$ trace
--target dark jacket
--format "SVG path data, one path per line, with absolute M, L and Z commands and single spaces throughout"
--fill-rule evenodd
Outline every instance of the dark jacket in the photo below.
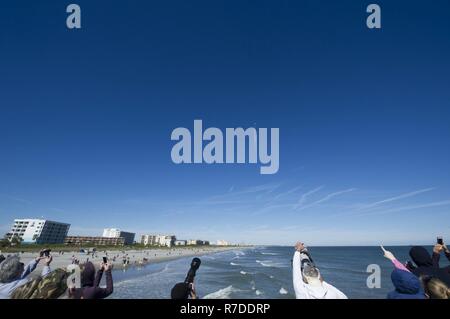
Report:
M 81 276 L 81 282 L 82 288 L 75 289 L 72 293 L 72 297 L 75 299 L 102 299 L 107 297 L 113 293 L 113 283 L 111 270 L 106 271 L 106 288 L 100 288 L 99 286 L 103 274 L 103 270 L 98 270 L 96 274 L 94 265 L 90 262 L 86 263 Z
M 447 268 L 440 268 L 433 260 L 428 251 L 424 247 L 420 246 L 415 246 L 411 248 L 409 254 L 412 259 L 417 267 L 411 271 L 418 277 L 423 276 L 434 277 L 439 279 L 443 282 L 448 286 L 450 286 L 450 274 Z
M 440 254 L 433 252 L 432 257 L 432 261 L 434 266 L 439 268 Z M 446 266 L 446 267 L 441 268 L 447 271 L 447 273 L 450 273 L 450 266 Z M 450 261 L 450 253 L 448 252 L 444 252 L 445 255 L 448 260 Z
M 398 269 L 394 269 L 391 275 L 391 279 L 394 286 L 395 290 L 389 293 L 387 297 L 389 299 L 425 299 L 425 296 L 422 290 L 419 278 L 410 272 L 404 270 Z

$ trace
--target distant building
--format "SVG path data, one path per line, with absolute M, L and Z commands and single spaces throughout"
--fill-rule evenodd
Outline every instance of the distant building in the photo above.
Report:
M 199 240 L 188 240 L 187 243 L 187 245 L 208 245 L 210 244 L 209 241 Z
M 122 237 L 102 237 L 96 236 L 98 237 L 86 236 L 67 236 L 64 241 L 65 244 L 70 245 L 90 245 L 107 246 L 105 245 L 112 246 L 121 246 L 125 245 L 125 239 Z
M 114 228 L 105 228 L 103 232 L 103 237 L 108 238 L 124 238 L 125 242 L 125 245 L 130 245 L 134 243 L 135 233 L 127 232 Z
M 145 245 L 146 246 L 165 246 L 170 247 L 174 245 L 176 241 L 176 236 L 174 235 L 142 235 L 141 240 L 141 244 Z
M 227 241 L 223 240 L 217 240 L 217 241 L 216 245 L 219 246 L 226 246 L 230 245 Z
M 157 245 L 157 235 L 142 235 L 141 238 L 141 244 L 145 245 L 146 246 L 152 246 Z
M 185 240 L 176 240 L 174 243 L 175 246 L 183 246 L 187 245 L 187 241 Z
M 18 238 L 24 243 L 49 244 L 58 244 L 63 243 L 66 236 L 70 228 L 70 224 L 64 223 L 41 219 L 15 219 L 11 231 L 7 235 L 8 240 L 12 240 L 14 238 Z

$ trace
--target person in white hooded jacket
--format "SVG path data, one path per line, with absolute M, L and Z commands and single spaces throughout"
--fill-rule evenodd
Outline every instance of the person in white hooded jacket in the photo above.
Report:
M 293 283 L 296 299 L 347 299 L 347 296 L 338 289 L 324 281 L 320 274 L 319 270 L 315 265 L 306 248 L 303 243 L 298 242 L 295 247 L 296 250 L 293 259 Z

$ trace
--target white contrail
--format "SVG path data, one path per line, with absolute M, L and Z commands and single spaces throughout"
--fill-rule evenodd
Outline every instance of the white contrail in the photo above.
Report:
M 302 210 L 319 204 L 330 200 L 333 198 L 342 194 L 348 193 L 353 191 L 357 189 L 353 188 L 350 188 L 352 189 L 348 189 L 340 191 L 339 191 L 329 194 L 323 198 L 312 203 L 308 205 L 301 207 L 300 210 Z
M 412 197 L 419 194 L 434 190 L 436 188 L 427 188 L 425 189 L 419 190 L 404 194 L 394 197 L 383 200 L 366 205 L 360 208 L 361 209 L 359 210 L 372 208 L 386 203 L 402 199 Z
M 298 202 L 294 207 L 294 209 L 298 209 L 299 207 L 303 205 L 307 198 L 309 196 L 317 192 L 323 188 L 323 186 L 320 186 L 302 195 Z
M 412 210 L 416 209 L 434 207 L 450 205 L 450 200 L 446 200 L 444 201 L 434 202 L 425 204 L 415 205 L 402 207 L 383 211 L 365 213 L 354 215 L 355 216 L 363 216 L 380 215 L 408 210 Z

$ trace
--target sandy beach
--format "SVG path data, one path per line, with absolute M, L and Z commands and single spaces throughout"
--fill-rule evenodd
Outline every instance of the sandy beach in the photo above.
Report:
M 178 258 L 200 256 L 230 250 L 241 249 L 238 247 L 222 247 L 206 246 L 204 247 L 179 247 L 170 249 L 166 248 L 154 248 L 135 250 L 98 250 L 94 253 L 81 252 L 77 251 L 66 251 L 62 254 L 57 251 L 52 251 L 53 260 L 51 264 L 51 269 L 64 268 L 71 264 L 73 259 L 77 259 L 81 264 L 91 260 L 97 268 L 103 260 L 103 257 L 107 257 L 109 261 L 113 263 L 113 270 L 122 269 L 130 267 L 161 262 Z M 22 261 L 26 264 L 39 254 L 36 252 L 26 252 L 22 253 L 18 253 Z M 39 275 L 45 263 L 41 262 L 33 273 L 33 277 Z M 126 260 L 125 265 L 123 260 Z

